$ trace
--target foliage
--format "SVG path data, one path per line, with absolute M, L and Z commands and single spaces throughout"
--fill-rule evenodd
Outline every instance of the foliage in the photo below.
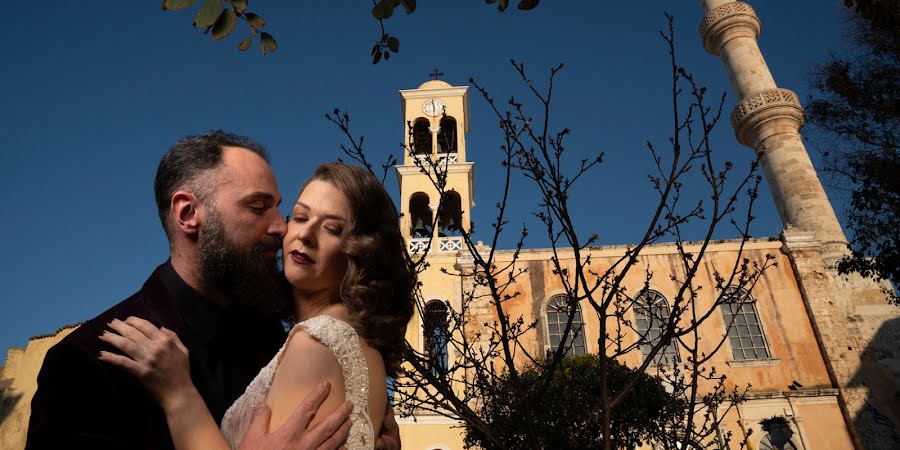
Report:
M 850 192 L 850 209 L 846 215 L 852 253 L 837 265 L 841 273 L 857 272 L 863 276 L 891 281 L 896 286 L 900 279 L 900 229 L 896 226 L 900 221 L 900 112 L 900 26 L 886 30 L 857 17 L 853 22 L 851 38 L 856 46 L 856 54 L 851 57 L 832 56 L 830 60 L 818 67 L 812 76 L 812 85 L 820 93 L 810 101 L 807 110 L 808 122 L 813 125 L 813 140 L 823 151 L 826 171 L 832 175 L 836 185 Z M 900 300 L 895 291 L 888 291 L 895 302 Z
M 249 0 L 225 0 L 223 5 L 223 0 L 204 0 L 195 16 L 193 26 L 204 30 L 204 34 L 211 33 L 212 40 L 220 40 L 231 34 L 235 30 L 238 20 L 243 20 L 247 24 L 250 35 L 240 41 L 237 47 L 239 51 L 245 51 L 249 49 L 255 36 L 259 36 L 259 46 L 262 56 L 277 51 L 277 42 L 271 34 L 262 31 L 266 24 L 263 18 L 247 9 Z M 162 9 L 174 11 L 194 6 L 197 0 L 162 0 Z
M 529 431 L 538 437 L 538 445 L 544 448 L 565 449 L 599 448 L 603 441 L 602 426 L 599 411 L 602 407 L 600 387 L 597 382 L 603 369 L 597 354 L 565 357 L 554 373 L 548 373 L 550 359 L 546 358 L 521 370 L 519 383 L 513 383 L 507 373 L 489 388 L 493 390 L 482 407 L 481 414 L 495 436 L 508 448 L 523 448 Z M 624 398 L 611 424 L 613 447 L 618 448 L 634 448 L 649 442 L 663 425 L 661 419 L 670 415 L 673 409 L 684 408 L 684 401 L 669 395 L 660 379 L 627 367 L 615 361 L 610 361 L 607 366 L 610 395 L 616 395 L 635 377 L 637 382 Z M 477 429 L 467 428 L 466 445 L 476 445 L 483 448 L 490 447 L 491 441 Z M 523 422 L 523 403 L 513 400 L 522 396 L 536 399 L 529 403 L 535 407 L 531 422 Z M 542 390 L 543 380 L 551 379 L 547 388 Z
M 900 33 L 900 0 L 843 0 L 846 7 L 853 8 L 860 17 L 867 21 L 874 27 L 878 29 L 895 33 Z
M 753 261 L 743 254 L 761 177 L 756 174 L 759 159 L 751 161 L 745 174 L 735 175 L 738 165 L 716 159 L 711 135 L 720 118 L 725 94 L 708 104 L 707 91 L 676 61 L 673 18 L 667 15 L 668 29 L 660 33 L 667 46 L 670 62 L 672 112 L 670 148 L 660 151 L 649 141 L 646 146 L 655 166 L 649 184 L 658 197 L 642 237 L 619 256 L 598 266 L 591 258 L 600 234 L 576 229 L 568 200 L 595 176 L 592 171 L 603 162 L 603 153 L 591 150 L 590 156 L 571 161 L 567 138 L 574 131 L 568 128 L 552 129 L 554 83 L 564 64 L 551 68 L 546 89 L 540 89 L 528 76 L 523 63 L 511 62 L 539 113 L 534 117 L 526 103 L 513 97 L 501 104 L 473 79 L 468 80 L 494 114 L 501 132 L 500 163 L 503 170 L 493 218 L 481 233 L 485 243 L 473 240 L 474 229 L 462 230 L 463 247 L 454 266 L 439 268 L 445 276 L 457 278 L 462 295 L 447 304 L 447 315 L 440 341 L 447 345 L 448 362 L 437 364 L 431 351 L 407 342 L 404 370 L 396 381 L 395 409 L 402 415 L 437 414 L 463 421 L 469 435 L 484 448 L 546 448 L 546 442 L 563 440 L 563 431 L 547 428 L 543 402 L 548 402 L 558 377 L 565 376 L 567 343 L 579 330 L 573 323 L 577 307 L 590 308 L 584 315 L 595 318 L 598 369 L 593 378 L 573 377 L 567 393 L 599 392 L 593 403 L 595 448 L 613 449 L 620 430 L 657 424 L 653 442 L 666 450 L 694 446 L 731 448 L 731 433 L 720 433 L 721 420 L 743 399 L 747 388 L 731 387 L 710 362 L 728 338 L 724 331 L 705 323 L 729 298 L 729 288 L 750 291 L 765 271 L 774 264 L 770 254 Z M 528 264 L 518 259 L 530 230 L 521 227 L 515 249 L 496 251 L 497 245 L 510 220 L 509 199 L 520 192 L 511 182 L 515 177 L 531 183 L 541 192 L 534 206 L 552 253 L 548 262 L 565 297 L 559 343 L 545 354 L 543 346 L 535 342 L 538 319 L 510 313 L 511 303 L 528 302 L 520 287 L 527 282 Z M 654 273 L 646 266 L 645 249 L 668 240 L 678 251 L 666 275 L 677 287 L 668 309 L 648 308 L 642 312 L 656 326 L 654 334 L 639 328 L 634 319 L 644 293 L 654 281 Z M 449 159 L 414 152 L 413 126 L 410 122 L 407 149 L 411 161 L 430 182 L 439 200 L 430 229 L 438 228 L 448 187 Z M 663 408 L 664 413 L 636 423 L 629 418 L 649 373 L 660 379 L 674 398 L 683 402 L 680 408 Z M 729 225 L 740 234 L 734 260 L 702 277 L 715 230 Z M 347 115 L 337 110 L 327 116 L 352 143 L 341 147 L 350 158 L 374 171 L 362 148 L 363 139 L 353 140 Z M 406 257 L 418 274 L 429 270 L 430 242 Z M 506 417 L 505 408 L 519 411 L 517 429 L 502 435 L 492 423 Z M 698 183 L 705 192 L 701 200 L 689 203 L 681 196 L 688 179 Z M 675 346 L 680 358 L 663 367 L 656 364 L 657 355 Z M 688 223 L 700 223 L 701 239 L 688 242 L 682 233 Z M 418 317 L 426 317 L 426 298 L 420 290 L 417 294 Z M 635 271 L 644 285 L 626 285 L 626 278 Z M 580 444 L 591 438 L 577 433 L 564 438 Z M 634 369 L 619 371 L 630 360 Z M 739 212 L 739 199 L 748 207 Z
M 249 27 L 250 35 L 239 42 L 238 51 L 245 51 L 249 49 L 255 36 L 259 35 L 259 46 L 262 56 L 277 51 L 277 43 L 272 35 L 262 30 L 266 22 L 257 14 L 247 11 L 249 0 L 204 0 L 195 15 L 194 26 L 203 29 L 205 34 L 211 31 L 213 40 L 220 40 L 234 31 L 238 20 L 244 20 Z M 379 22 L 381 36 L 372 47 L 371 53 L 373 64 L 389 60 L 391 55 L 399 52 L 400 39 L 387 33 L 384 21 L 393 16 L 396 9 L 401 6 L 408 15 L 415 12 L 417 4 L 416 0 L 372 0 L 371 16 Z M 162 9 L 174 11 L 194 6 L 198 0 L 162 0 Z M 533 9 L 538 6 L 540 0 L 518 0 L 517 9 L 525 11 Z M 510 0 L 485 0 L 486 4 L 496 4 L 499 12 L 504 12 L 509 6 Z

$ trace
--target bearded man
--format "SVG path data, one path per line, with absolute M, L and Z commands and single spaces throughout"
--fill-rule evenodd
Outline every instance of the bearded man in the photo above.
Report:
M 285 331 L 281 321 L 288 299 L 275 257 L 287 228 L 278 208 L 281 198 L 264 148 L 248 138 L 217 131 L 181 140 L 163 156 L 158 168 L 154 187 L 159 216 L 169 241 L 170 259 L 157 268 L 137 293 L 85 323 L 48 351 L 38 378 L 38 388 L 33 400 L 26 448 L 164 449 L 173 447 L 163 411 L 132 375 L 98 360 L 99 351 L 115 351 L 98 338 L 112 320 L 136 316 L 175 332 L 188 348 L 192 379 L 216 421 L 220 422 L 226 410 L 284 343 Z M 241 448 L 336 448 L 346 436 L 349 408 L 339 409 L 311 430 L 304 430 L 324 397 L 325 385 L 298 407 L 298 412 L 282 428 L 266 434 L 268 417 L 264 407 L 257 413 Z

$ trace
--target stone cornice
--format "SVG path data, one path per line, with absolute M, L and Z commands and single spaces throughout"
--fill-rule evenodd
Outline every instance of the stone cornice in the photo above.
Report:
M 746 397 L 751 400 L 770 399 L 786 398 L 791 397 L 795 398 L 824 397 L 836 397 L 838 394 L 838 390 L 833 388 L 822 388 L 820 389 L 808 389 L 792 391 L 779 391 L 757 392 L 747 392 Z
M 792 251 L 818 249 L 821 247 L 821 242 L 815 238 L 815 232 L 809 231 L 802 231 L 792 227 L 788 227 L 783 231 L 781 236 L 785 253 L 791 253 Z
M 58 328 L 55 332 L 33 336 L 28 340 L 31 341 L 54 337 L 65 330 L 77 328 L 85 322 L 83 321 L 72 324 L 64 325 Z
M 446 165 L 446 173 L 465 173 L 469 172 L 473 169 L 474 163 L 470 162 L 466 162 L 462 163 L 450 163 Z M 423 169 L 415 165 L 396 165 L 395 167 L 398 173 L 402 175 L 411 175 L 423 173 Z
M 742 2 L 730 2 L 722 5 L 709 11 L 704 17 L 699 26 L 699 32 L 705 48 L 711 54 L 718 55 L 721 47 L 730 39 L 743 36 L 757 39 L 761 30 L 761 23 L 750 5 Z
M 787 118 L 794 122 L 796 127 L 794 131 L 798 131 L 803 123 L 803 110 L 798 97 L 795 93 L 787 89 L 777 88 L 757 92 L 744 98 L 734 109 L 731 115 L 731 121 L 737 138 L 742 144 L 755 149 L 758 137 L 759 126 L 768 121 L 778 118 Z
M 423 89 L 401 90 L 399 91 L 403 99 L 411 99 L 422 98 L 426 99 L 442 97 L 443 98 L 466 95 L 469 86 L 463 86 L 461 87 L 457 87 L 433 89 Z

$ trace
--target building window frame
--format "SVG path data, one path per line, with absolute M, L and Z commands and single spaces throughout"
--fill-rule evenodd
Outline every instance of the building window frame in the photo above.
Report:
M 734 286 L 727 286 L 722 296 L 722 301 L 719 308 L 722 316 L 723 324 L 728 342 L 731 349 L 731 361 L 738 362 L 769 361 L 775 359 L 772 352 L 757 304 L 757 300 L 745 289 Z M 755 323 L 748 322 L 751 314 Z M 744 346 L 744 340 L 749 342 L 750 346 Z M 754 333 L 753 327 L 758 328 L 758 334 Z M 746 328 L 746 336 L 740 333 Z M 740 305 L 735 314 L 735 305 Z M 738 346 L 734 345 L 736 338 Z M 760 356 L 759 350 L 764 353 Z
M 559 308 L 564 308 L 569 296 L 563 293 L 550 296 L 543 304 L 541 310 L 541 316 L 544 324 L 543 328 L 545 335 L 544 343 L 545 345 L 545 351 L 554 351 L 559 343 L 563 333 L 568 317 L 567 310 L 560 311 Z M 565 354 L 575 356 L 588 354 L 586 334 L 586 326 L 582 309 L 580 304 L 576 304 L 575 317 L 572 324 L 572 329 L 569 336 L 569 344 Z M 551 325 L 551 313 L 554 314 L 554 319 Z M 557 343 L 551 343 L 555 335 Z M 556 331 L 551 334 L 554 329 Z
M 646 356 L 658 340 L 664 329 L 658 326 L 651 329 L 656 313 L 647 314 L 639 311 L 639 309 L 653 311 L 658 308 L 664 308 L 665 314 L 665 325 L 671 316 L 671 308 L 667 299 L 662 293 L 653 289 L 643 289 L 635 298 L 633 309 L 635 330 L 638 335 L 638 349 L 640 353 L 642 363 L 646 360 Z M 681 358 L 677 339 L 673 338 L 669 344 L 655 355 L 651 365 L 658 366 L 671 366 L 680 362 Z M 642 331 L 640 325 L 644 321 L 648 322 L 647 328 Z M 646 297 L 651 299 L 645 302 Z M 642 315 L 650 318 L 645 319 Z M 654 331 L 657 336 L 653 337 Z

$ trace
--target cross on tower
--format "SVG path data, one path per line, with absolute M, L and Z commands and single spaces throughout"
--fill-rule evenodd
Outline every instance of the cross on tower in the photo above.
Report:
M 444 73 L 440 72 L 437 65 L 436 64 L 434 71 L 428 75 L 432 76 L 435 80 L 436 80 L 440 79 L 438 78 L 444 75 Z

